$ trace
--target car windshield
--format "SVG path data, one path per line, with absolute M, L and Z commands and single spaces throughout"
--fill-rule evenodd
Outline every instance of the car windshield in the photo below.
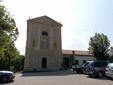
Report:
M 93 62 L 89 62 L 86 66 L 92 66 L 93 64 Z
M 82 67 L 84 67 L 88 65 L 90 62 L 91 64 L 91 61 L 87 61 L 89 62 L 84 63 Z
M 109 63 L 109 68 L 113 69 L 113 63 L 111 63 L 110 65 Z
M 85 64 L 84 63 L 82 67 L 86 66 L 86 65 L 90 63 L 88 62 L 85 63 Z

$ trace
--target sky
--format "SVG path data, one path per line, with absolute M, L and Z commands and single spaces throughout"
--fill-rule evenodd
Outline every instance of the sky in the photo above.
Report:
M 15 19 L 16 23 L 16 27 L 17 26 L 19 31 L 19 35 L 18 39 L 15 43 L 16 46 L 20 52 L 20 54 L 25 55 L 26 41 L 27 24 L 27 20 L 30 18 L 34 18 L 46 15 L 55 20 L 63 25 L 61 29 L 62 29 L 62 49 L 69 50 L 88 50 L 89 45 L 90 37 L 94 36 L 95 33 L 102 33 L 107 36 L 110 42 L 110 46 L 113 46 L 113 35 L 112 31 L 113 25 L 113 0 L 3 0 L 5 1 L 1 3 L 7 8 L 10 13 L 11 11 L 12 17 Z

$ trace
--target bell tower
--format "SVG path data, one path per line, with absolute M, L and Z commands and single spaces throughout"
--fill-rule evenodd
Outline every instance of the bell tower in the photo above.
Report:
M 38 71 L 55 70 L 59 70 L 61 67 L 62 60 L 63 60 L 62 56 L 62 52 L 61 37 L 61 30 L 62 24 L 59 23 L 52 19 L 47 16 L 43 16 L 41 17 L 40 17 L 32 19 L 27 20 L 27 34 L 26 49 L 25 60 L 24 67 L 24 71 Z

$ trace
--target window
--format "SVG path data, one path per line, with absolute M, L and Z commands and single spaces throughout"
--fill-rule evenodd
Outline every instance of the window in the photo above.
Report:
M 47 31 L 43 31 L 42 34 L 42 36 L 48 36 L 48 32 Z
M 94 65 L 96 67 L 106 67 L 107 66 L 107 62 L 95 62 Z
M 83 60 L 83 64 L 86 63 L 86 60 Z
M 41 35 L 40 48 L 46 49 L 49 48 L 49 41 L 48 32 L 47 31 L 43 31 Z
M 75 64 L 78 65 L 79 63 L 79 61 L 77 60 L 75 60 Z
M 102 64 L 99 62 L 95 62 L 94 65 L 96 67 L 102 67 Z

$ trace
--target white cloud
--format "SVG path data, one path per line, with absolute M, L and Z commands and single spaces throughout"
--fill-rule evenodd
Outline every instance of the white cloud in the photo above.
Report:
M 89 48 L 88 42 L 89 44 L 90 36 L 91 38 L 93 34 L 94 36 L 94 31 L 92 30 L 90 30 L 86 32 L 82 32 L 78 35 L 74 34 L 73 30 L 70 31 L 72 32 L 63 32 L 62 37 L 62 48 L 64 49 L 77 50 L 87 50 L 88 46 Z
M 111 43 L 110 46 L 113 46 L 113 43 Z

